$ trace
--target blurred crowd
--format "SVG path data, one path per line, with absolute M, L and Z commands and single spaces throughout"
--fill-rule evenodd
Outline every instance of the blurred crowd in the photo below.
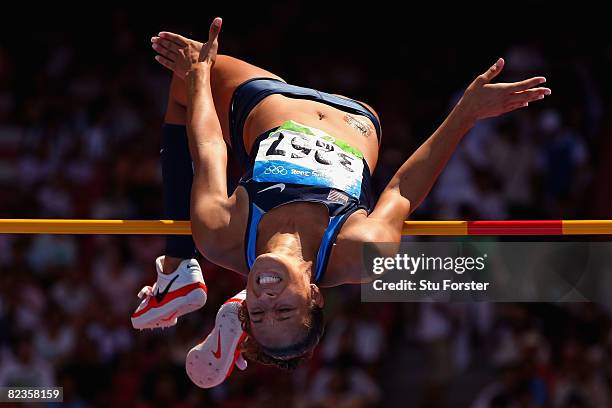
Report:
M 223 301 L 242 288 L 243 282 L 234 274 L 203 261 L 210 297 L 204 310 L 181 318 L 177 327 L 159 332 L 134 332 L 129 321 L 140 288 L 154 279 L 154 259 L 163 251 L 163 237 L 125 236 L 0 235 L 0 386 L 63 386 L 65 406 L 162 407 L 218 406 L 222 407 L 267 406 L 335 407 L 413 406 L 432 407 L 612 407 L 612 334 L 607 304 L 362 304 L 358 287 L 335 288 L 326 294 L 326 334 L 312 360 L 290 375 L 254 363 L 244 372 L 236 371 L 222 386 L 204 392 L 191 384 L 184 370 L 185 353 L 211 331 L 216 310 Z M 101 26 L 59 29 L 48 25 L 30 34 L 29 44 L 38 50 L 29 55 L 18 41 L 0 39 L 0 218 L 67 218 L 156 219 L 161 213 L 159 138 L 170 76 L 153 61 L 147 39 L 165 26 L 135 22 L 135 12 L 113 11 Z M 611 108 L 605 96 L 612 86 L 603 67 L 612 66 L 612 43 L 587 52 L 577 43 L 560 44 L 544 41 L 506 41 L 494 49 L 508 60 L 502 79 L 508 82 L 544 73 L 553 92 L 546 102 L 500 118 L 480 122 L 466 137 L 415 218 L 448 219 L 610 218 L 611 193 L 604 176 L 612 174 Z M 276 25 L 226 26 L 221 50 L 275 71 L 288 81 L 365 100 L 379 112 L 383 128 L 383 143 L 374 186 L 378 192 L 399 166 L 437 126 L 461 94 L 463 87 L 499 54 L 471 59 L 469 48 L 397 51 L 397 63 L 383 66 L 355 57 L 355 48 L 311 49 L 301 36 L 328 36 L 326 24 L 314 20 L 294 2 L 269 12 Z M 404 64 L 413 54 L 426 59 L 436 53 L 438 60 Z M 78 34 L 98 27 L 106 30 L 86 39 Z M 174 27 L 192 35 L 188 25 Z M 338 42 L 346 41 L 338 27 Z

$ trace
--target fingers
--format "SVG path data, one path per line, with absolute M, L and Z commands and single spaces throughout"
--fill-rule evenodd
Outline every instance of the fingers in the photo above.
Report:
M 515 110 L 523 108 L 528 107 L 531 102 L 522 101 L 518 101 L 518 102 L 509 103 L 504 107 L 503 112 L 503 113 L 507 113 Z
M 157 55 L 156 57 L 155 55 L 155 60 L 161 64 L 163 66 L 173 71 L 175 70 L 175 63 L 161 55 Z
M 534 88 L 519 92 L 513 93 L 509 99 L 509 103 L 514 104 L 520 104 L 527 103 L 543 99 L 547 96 L 551 94 L 551 89 L 543 87 L 538 88 Z
M 505 113 L 509 112 L 529 106 L 530 103 L 538 101 L 544 99 L 546 96 L 551 94 L 550 89 L 546 88 L 535 88 L 513 94 L 512 94 L 505 104 L 503 111 Z
M 505 63 L 503 59 L 504 58 L 499 58 L 486 72 L 478 77 L 479 81 L 481 82 L 488 83 L 492 80 L 497 76 L 499 75 L 503 68 Z
M 169 32 L 159 32 L 159 37 L 172 42 L 176 44 L 176 45 L 180 47 L 184 47 L 188 45 L 189 41 L 189 39 L 177 34 Z
M 209 38 L 206 44 L 202 48 L 199 60 L 202 61 L 208 61 L 214 63 L 217 54 L 218 48 L 218 37 L 221 30 L 222 20 L 219 16 L 213 20 L 209 30 Z
M 179 52 L 179 48 L 174 43 L 170 43 L 165 40 L 159 39 L 153 42 L 152 47 L 156 52 L 172 61 L 176 60 L 177 54 Z
M 216 17 L 211 24 L 209 31 L 209 41 L 217 40 L 219 34 L 221 29 L 222 23 L 222 18 L 218 17 Z
M 505 111 L 505 113 L 506 113 L 519 109 L 524 108 L 529 106 L 529 103 L 527 102 L 523 103 L 518 103 L 510 105 L 509 105 Z
M 153 37 L 151 38 L 152 46 L 153 46 L 157 45 L 167 49 L 170 51 L 175 52 L 188 46 L 189 44 L 187 43 L 183 45 L 178 44 L 172 41 L 159 37 Z
M 536 77 L 518 82 L 507 84 L 505 84 L 507 90 L 514 92 L 518 92 L 523 91 L 529 89 L 546 82 L 546 78 L 542 77 Z

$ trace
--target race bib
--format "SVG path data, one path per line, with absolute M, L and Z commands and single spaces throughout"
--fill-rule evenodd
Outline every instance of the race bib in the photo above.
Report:
M 344 192 L 355 198 L 359 197 L 361 189 L 363 169 L 363 155 L 359 150 L 340 140 L 334 138 L 319 129 L 305 126 L 289 120 L 282 125 L 259 144 L 253 171 L 253 180 L 263 182 L 291 183 L 311 186 L 335 188 Z

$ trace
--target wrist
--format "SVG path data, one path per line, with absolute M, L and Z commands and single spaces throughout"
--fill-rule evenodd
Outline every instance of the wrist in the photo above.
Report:
M 474 110 L 470 108 L 469 104 L 462 97 L 458 103 L 455 106 L 451 113 L 452 116 L 467 129 L 472 128 L 475 124 L 477 122 L 478 118 Z
M 187 71 L 187 75 L 202 77 L 202 76 L 206 77 L 210 74 L 211 64 L 210 64 L 206 62 L 197 62 L 192 64 L 190 69 Z
M 205 64 L 197 63 L 192 65 L 190 69 L 186 73 L 185 77 L 185 81 L 187 86 L 188 94 L 192 94 L 196 92 L 209 82 L 210 78 L 210 70 Z

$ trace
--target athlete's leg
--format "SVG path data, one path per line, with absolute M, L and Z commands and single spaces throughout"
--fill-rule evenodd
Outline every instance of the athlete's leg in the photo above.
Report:
M 229 114 L 231 99 L 234 92 L 237 87 L 244 82 L 254 78 L 272 78 L 282 80 L 280 77 L 264 69 L 258 67 L 236 58 L 225 55 L 218 55 L 211 72 L 211 86 L 214 102 L 222 129 L 225 141 L 230 145 L 229 120 Z M 187 95 L 184 81 L 174 74 L 172 82 L 167 118 L 172 124 L 176 120 L 185 120 L 185 109 L 187 102 Z
M 186 119 L 186 110 L 184 105 L 178 101 L 185 98 L 185 90 L 184 81 L 173 75 L 170 89 L 161 144 L 161 158 L 163 189 L 163 203 L 164 219 L 179 220 L 190 220 L 190 201 L 193 172 L 185 127 Z M 196 252 L 195 245 L 191 236 L 171 236 L 166 236 L 165 256 L 163 263 L 163 272 L 170 273 L 176 270 L 182 260 L 192 258 Z

